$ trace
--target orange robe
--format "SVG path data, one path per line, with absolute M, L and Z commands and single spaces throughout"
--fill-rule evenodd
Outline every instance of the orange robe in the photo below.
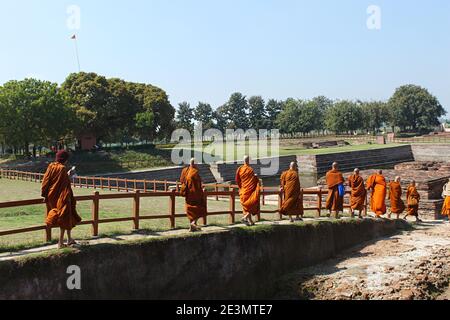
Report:
M 243 209 L 244 213 L 249 213 L 253 215 L 258 215 L 260 212 L 260 193 L 261 193 L 258 176 L 256 178 L 254 171 L 250 166 L 245 164 L 239 168 L 236 173 L 236 181 L 239 188 L 240 201 Z
M 450 219 L 450 196 L 446 196 L 442 210 L 442 215 L 447 216 L 449 216 Z
M 57 162 L 55 162 L 50 164 L 45 174 L 42 182 L 41 195 L 46 199 L 47 211 L 46 224 L 50 227 L 59 227 L 65 230 L 71 230 L 82 221 L 76 210 L 76 202 L 74 197 L 68 172 L 64 165 Z
M 280 210 L 280 213 L 284 215 L 292 215 L 303 216 L 304 211 L 303 204 L 300 181 L 298 171 L 291 169 L 284 172 L 281 176 L 280 182 L 283 189 L 284 195 L 284 200 Z
M 418 215 L 420 196 L 416 187 L 411 186 L 408 188 L 407 195 L 407 202 L 408 206 L 407 211 L 408 215 L 417 217 Z
M 181 185 L 181 194 L 185 199 L 185 210 L 188 217 L 191 223 L 198 220 L 200 218 L 206 216 L 207 209 L 206 204 L 206 200 L 204 195 L 203 186 L 201 178 L 199 174 L 199 170 L 195 166 L 191 166 L 183 169 L 180 179 Z
M 389 185 L 389 195 L 391 206 L 391 212 L 395 214 L 402 214 L 405 210 L 406 208 L 404 203 L 401 197 L 402 197 L 402 191 L 401 184 L 398 182 L 393 181 Z
M 377 216 L 381 216 L 385 214 L 387 210 L 386 205 L 386 201 L 387 185 L 384 176 L 378 174 L 374 174 L 368 178 L 367 185 L 367 189 L 372 190 L 371 201 L 371 209 Z
M 348 183 L 351 188 L 351 196 L 350 205 L 352 209 L 352 210 L 356 210 L 360 211 L 364 210 L 366 201 L 366 196 L 367 192 L 365 187 L 364 180 L 361 176 L 353 175 L 351 175 L 348 179 Z
M 326 175 L 326 181 L 328 188 L 328 196 L 326 202 L 326 209 L 336 212 L 342 212 L 344 207 L 343 197 L 340 197 L 339 194 L 338 185 L 344 183 L 344 179 L 342 173 L 336 170 L 330 170 Z

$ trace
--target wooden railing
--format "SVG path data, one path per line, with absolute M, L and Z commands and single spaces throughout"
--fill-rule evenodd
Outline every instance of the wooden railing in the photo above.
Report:
M 142 192 L 142 190 L 136 189 L 132 191 L 128 188 L 121 189 L 128 192 L 100 194 L 97 190 L 92 195 L 76 196 L 75 198 L 77 202 L 83 202 L 90 201 L 92 216 L 90 220 L 82 221 L 80 225 L 92 225 L 92 236 L 96 238 L 99 234 L 99 225 L 106 223 L 131 222 L 134 230 L 139 230 L 140 225 L 140 221 L 145 220 L 167 219 L 171 229 L 176 228 L 176 218 L 186 218 L 185 214 L 176 214 L 176 200 L 180 195 L 177 184 L 177 189 L 173 188 L 170 190 L 166 187 L 164 191 L 150 191 Z M 234 224 L 236 220 L 236 215 L 243 213 L 235 208 L 236 201 L 239 197 L 238 186 L 214 184 L 214 191 L 209 191 L 206 187 L 204 190 L 206 204 L 210 198 L 217 200 L 220 198 L 229 200 L 229 210 L 213 212 L 207 210 L 207 214 L 203 219 L 203 225 L 207 224 L 208 217 L 213 216 L 228 215 L 229 219 L 229 224 Z M 132 214 L 127 217 L 105 219 L 101 217 L 100 209 L 100 201 L 112 200 L 115 199 L 133 199 Z M 303 189 L 301 190 L 304 207 L 304 212 L 311 211 L 315 212 L 315 218 L 320 218 L 324 209 L 324 197 L 329 192 L 320 188 L 318 189 Z M 169 211 L 167 215 L 141 215 L 140 211 L 141 205 L 141 198 L 168 198 L 168 203 Z M 262 204 L 265 205 L 265 199 L 269 196 L 276 196 L 272 198 L 278 198 L 278 208 L 275 210 L 262 210 L 257 217 L 257 221 L 261 221 L 261 214 L 279 214 L 280 221 L 283 218 L 279 211 L 283 203 L 283 194 L 279 188 L 275 187 L 261 187 L 262 190 L 261 195 Z M 4 231 L 0 231 L 0 236 L 4 236 L 44 230 L 45 232 L 45 239 L 48 243 L 52 238 L 52 229 L 44 225 L 33 226 Z M 12 201 L 0 203 L 0 209 L 31 206 L 36 205 L 43 204 L 43 198 L 18 201 Z M 42 178 L 42 174 L 31 173 L 27 173 L 16 171 L 2 172 L 2 176 L 6 174 L 9 179 L 29 179 L 34 178 L 30 181 L 38 181 Z M 364 214 L 367 215 L 367 198 L 366 202 Z M 313 204 L 313 206 L 305 206 L 305 204 Z M 347 190 L 346 197 L 351 193 Z M 170 182 L 164 182 L 167 187 Z M 348 204 L 343 207 L 350 208 Z M 304 201 L 307 197 L 310 201 Z M 46 216 L 46 211 L 44 214 L 44 221 Z

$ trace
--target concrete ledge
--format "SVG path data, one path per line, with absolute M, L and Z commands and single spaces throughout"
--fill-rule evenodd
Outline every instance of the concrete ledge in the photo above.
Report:
M 222 232 L 205 233 L 166 238 L 160 238 L 114 244 L 104 244 L 72 250 L 42 254 L 0 263 L 0 299 L 258 299 L 272 297 L 276 286 L 273 280 L 287 272 L 318 263 L 332 257 L 343 250 L 369 240 L 393 234 L 410 226 L 406 222 L 400 221 L 364 219 L 366 220 L 315 221 L 290 225 L 260 225 L 253 228 L 232 228 Z M 69 265 L 76 265 L 81 268 L 82 290 L 69 291 L 66 287 L 67 275 L 66 270 Z

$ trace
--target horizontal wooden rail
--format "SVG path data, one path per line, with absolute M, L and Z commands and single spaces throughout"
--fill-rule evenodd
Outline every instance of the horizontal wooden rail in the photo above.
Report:
M 91 201 L 92 219 L 81 222 L 80 225 L 92 225 L 92 236 L 96 237 L 99 233 L 99 225 L 107 223 L 132 222 L 134 229 L 139 229 L 139 222 L 143 220 L 168 220 L 171 229 L 176 228 L 176 218 L 186 218 L 185 214 L 176 213 L 176 199 L 180 197 L 179 182 L 173 182 L 177 188 L 169 190 L 168 185 L 173 183 L 168 181 L 150 181 L 140 180 L 149 187 L 146 192 L 139 188 L 135 189 L 131 188 L 130 180 L 124 179 L 121 180 L 128 183 L 119 188 L 118 193 L 109 193 L 101 194 L 97 191 L 92 195 L 75 196 L 76 202 Z M 229 224 L 235 223 L 235 214 L 242 214 L 242 210 L 237 210 L 235 201 L 239 198 L 238 186 L 222 184 L 213 184 L 205 187 L 204 192 L 207 203 L 213 199 L 226 199 L 230 202 L 229 210 L 219 211 L 211 211 L 207 210 L 207 214 L 203 221 L 206 225 L 208 216 L 214 216 L 225 215 L 229 216 Z M 127 216 L 115 218 L 102 218 L 100 211 L 100 202 L 118 199 L 132 199 L 132 214 Z M 324 207 L 323 197 L 327 194 L 327 190 L 320 189 L 301 189 L 304 204 L 313 204 L 313 206 L 304 207 L 304 211 L 316 211 L 316 217 L 320 217 Z M 169 213 L 160 215 L 141 215 L 140 210 L 142 205 L 140 200 L 146 198 L 167 198 L 169 203 Z M 284 200 L 282 191 L 277 187 L 262 187 L 261 198 L 263 206 L 267 196 L 275 196 L 278 200 L 277 210 L 262 210 L 257 220 L 261 219 L 261 214 L 279 214 Z M 17 229 L 0 231 L 0 236 L 4 236 L 44 230 L 46 242 L 52 241 L 51 230 L 45 225 L 40 225 Z M 29 181 L 40 181 L 43 175 L 39 174 L 8 170 L 1 170 L 0 177 L 10 179 L 29 179 Z M 42 205 L 45 212 L 46 207 L 42 198 L 18 201 L 12 201 L 0 203 L 0 209 L 23 207 L 38 205 Z M 76 177 L 78 182 L 85 186 L 96 186 L 94 177 Z M 118 190 L 111 186 L 111 181 L 120 181 L 121 179 L 102 178 L 108 182 L 100 185 L 109 190 Z M 159 189 L 154 187 L 159 183 L 163 183 L 163 188 Z M 119 192 L 121 188 L 125 189 L 129 192 Z M 132 181 L 133 186 L 138 184 L 138 179 L 136 182 Z M 365 213 L 367 215 L 367 198 Z M 345 204 L 345 208 L 349 208 L 349 204 Z M 214 187 L 209 191 L 207 187 Z M 351 194 L 347 190 L 346 195 Z

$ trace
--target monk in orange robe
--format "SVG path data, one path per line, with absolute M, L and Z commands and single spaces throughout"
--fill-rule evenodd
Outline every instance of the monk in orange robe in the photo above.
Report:
M 362 213 L 364 211 L 366 203 L 366 198 L 367 192 L 365 186 L 364 179 L 360 175 L 360 169 L 355 169 L 353 174 L 348 179 L 348 184 L 351 189 L 351 200 L 350 198 L 351 214 L 353 218 L 354 212 L 357 211 L 359 212 L 358 218 L 363 218 Z
M 335 218 L 339 218 L 339 212 L 343 212 L 344 206 L 344 197 L 340 196 L 338 187 L 345 182 L 342 173 L 338 169 L 338 164 L 336 161 L 332 166 L 332 170 L 328 171 L 326 175 L 326 181 L 328 188 L 328 196 L 326 202 L 326 209 L 330 211 L 330 216 Z
M 444 186 L 442 195 L 445 200 L 444 199 L 444 204 L 442 209 L 442 213 L 441 214 L 448 217 L 447 219 L 450 219 L 450 180 L 449 178 L 449 182 Z
M 206 216 L 207 211 L 205 195 L 204 194 L 202 181 L 199 172 L 198 168 L 195 163 L 195 159 L 191 159 L 190 166 L 183 169 L 180 179 L 181 185 L 181 196 L 185 197 L 185 211 L 190 223 L 190 232 L 200 231 L 201 229 L 197 224 L 199 219 Z
M 302 219 L 304 212 L 302 195 L 297 162 L 291 162 L 289 170 L 282 173 L 280 181 L 281 183 L 281 189 L 284 196 L 284 200 L 281 207 L 280 212 L 283 215 L 288 215 L 292 224 L 294 221 L 293 216 L 295 215 L 298 221 L 302 221 Z
M 65 165 L 67 164 L 69 157 L 69 153 L 63 149 L 56 154 L 56 161 L 50 164 L 43 178 L 41 190 L 41 194 L 47 206 L 47 212 L 46 223 L 49 228 L 60 227 L 60 235 L 58 245 L 59 248 L 76 245 L 76 241 L 72 239 L 71 230 L 82 221 L 76 210 L 76 203 L 71 186 L 70 176 L 73 170 L 67 170 Z M 66 230 L 68 237 L 68 243 L 64 245 L 64 237 Z
M 387 184 L 384 176 L 382 170 L 380 170 L 375 174 L 370 176 L 367 181 L 366 188 L 372 191 L 371 200 L 371 210 L 375 213 L 378 218 L 381 218 L 387 211 L 386 204 Z
M 419 218 L 419 212 L 418 214 L 419 208 L 420 196 L 417 190 L 416 184 L 415 180 L 412 180 L 408 188 L 407 193 L 407 215 L 403 218 L 406 220 L 408 216 L 412 216 L 416 217 L 416 221 L 418 222 L 422 222 Z
M 406 208 L 404 203 L 402 199 L 402 195 L 401 178 L 396 176 L 395 181 L 389 183 L 389 197 L 391 205 L 391 211 L 390 209 L 391 214 L 396 214 L 398 219 L 400 218 L 400 214 L 404 212 Z
M 243 217 L 242 222 L 249 226 L 255 225 L 252 219 L 252 215 L 255 216 L 260 213 L 260 185 L 259 180 L 253 169 L 249 165 L 250 161 L 250 157 L 246 156 L 244 159 L 244 165 L 239 168 L 236 173 L 236 181 L 239 188 L 239 192 L 241 205 L 243 209 Z

